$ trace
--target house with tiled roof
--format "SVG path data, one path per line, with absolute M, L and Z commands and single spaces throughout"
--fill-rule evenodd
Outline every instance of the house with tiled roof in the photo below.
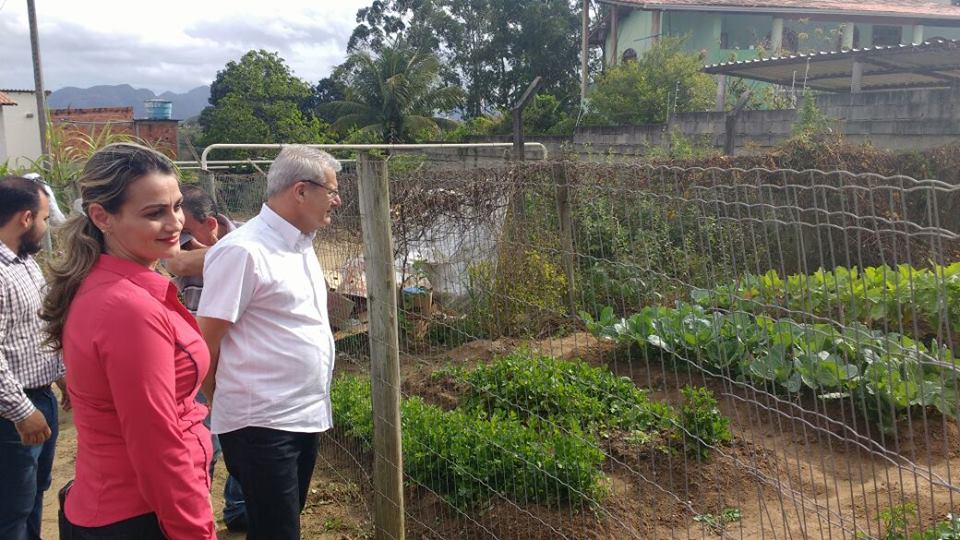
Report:
M 592 36 L 594 43 L 603 46 L 605 65 L 609 66 L 640 55 L 663 36 L 684 37 L 687 50 L 702 53 L 706 64 L 794 53 L 802 53 L 918 43 L 935 38 L 960 39 L 960 0 L 610 0 L 600 0 L 602 16 Z

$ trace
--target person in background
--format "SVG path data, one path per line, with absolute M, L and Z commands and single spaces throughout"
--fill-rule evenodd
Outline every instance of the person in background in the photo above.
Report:
M 214 540 L 215 530 L 209 499 L 211 446 L 209 430 L 202 425 L 208 409 L 193 399 L 209 368 L 210 356 L 194 319 L 178 299 L 174 284 L 154 270 L 159 260 L 177 254 L 183 222 L 182 199 L 173 163 L 156 151 L 132 143 L 116 143 L 99 150 L 87 162 L 79 180 L 83 214 L 73 215 L 62 228 L 65 254 L 52 264 L 50 287 L 41 312 L 51 343 L 63 352 L 77 435 L 76 480 L 61 490 L 60 538 L 162 539 Z
M 44 492 L 49 488 L 58 430 L 57 399 L 51 389 L 51 383 L 62 383 L 64 369 L 59 355 L 44 343 L 43 321 L 38 317 L 46 285 L 41 269 L 31 256 L 39 251 L 47 229 L 50 201 L 42 182 L 21 177 L 8 176 L 0 180 L 0 538 L 11 540 L 39 539 Z M 69 408 L 68 401 L 64 400 L 64 409 Z
M 329 392 L 334 363 L 334 340 L 328 316 L 325 279 L 313 246 L 314 232 L 330 223 L 332 211 L 340 205 L 336 174 L 340 164 L 326 153 L 300 145 L 285 146 L 269 169 L 267 180 L 267 201 L 258 215 L 207 251 L 203 273 L 204 281 L 218 286 L 203 288 L 197 318 L 211 352 L 211 370 L 202 388 L 212 406 L 212 431 L 219 436 L 229 472 L 240 481 L 246 500 L 249 539 L 300 539 L 300 513 L 304 507 L 318 449 L 319 434 L 333 426 Z
M 217 243 L 220 238 L 236 229 L 235 224 L 224 215 L 217 212 L 215 202 L 211 196 L 197 186 L 182 185 L 180 190 L 183 195 L 184 225 L 181 237 L 181 252 L 172 258 L 164 261 L 166 268 L 177 276 L 174 281 L 188 310 L 195 315 L 204 284 L 202 274 L 204 256 L 209 247 Z M 233 532 L 246 531 L 247 523 L 243 493 L 239 483 L 233 476 L 228 474 L 224 488 L 224 498 L 223 519 L 228 529 Z M 213 476 L 216 463 L 222 452 L 217 435 L 213 435 L 212 441 L 214 452 L 209 475 Z M 196 398 L 202 403 L 207 404 L 201 392 Z M 209 415 L 205 422 L 209 428 Z

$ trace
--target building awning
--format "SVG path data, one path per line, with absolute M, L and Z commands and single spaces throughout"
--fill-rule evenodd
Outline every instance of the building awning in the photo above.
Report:
M 0 106 L 15 106 L 18 104 L 13 100 L 6 94 L 0 91 Z
M 946 87 L 960 86 L 960 41 L 941 39 L 935 39 L 921 44 L 857 49 L 838 52 L 825 52 L 722 63 L 708 66 L 702 70 L 707 73 L 738 77 L 786 86 L 805 87 L 821 91 L 836 92 Z

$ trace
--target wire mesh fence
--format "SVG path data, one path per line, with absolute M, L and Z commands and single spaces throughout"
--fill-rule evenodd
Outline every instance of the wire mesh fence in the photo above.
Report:
M 388 256 L 397 270 L 403 464 L 405 529 L 411 538 L 907 538 L 949 538 L 960 530 L 950 514 L 957 509 L 958 383 L 953 351 L 960 326 L 958 187 L 938 181 L 832 171 L 705 169 L 557 162 L 465 170 L 401 166 L 390 168 L 390 207 L 394 246 Z M 338 360 L 332 395 L 336 428 L 323 439 L 315 505 L 316 527 L 340 527 L 351 536 L 372 532 L 376 417 L 371 401 L 370 356 L 364 258 L 356 172 L 338 176 L 344 205 L 315 242 L 329 285 L 343 296 L 330 316 L 337 328 Z M 217 176 L 218 199 L 234 215 L 255 214 L 262 201 L 263 179 Z

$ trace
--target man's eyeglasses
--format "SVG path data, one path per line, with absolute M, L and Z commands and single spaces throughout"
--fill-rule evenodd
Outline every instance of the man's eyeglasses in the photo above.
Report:
M 309 183 L 322 188 L 327 191 L 330 198 L 332 199 L 341 197 L 339 191 L 334 189 L 330 188 L 323 184 L 312 180 L 304 179 L 301 181 Z

